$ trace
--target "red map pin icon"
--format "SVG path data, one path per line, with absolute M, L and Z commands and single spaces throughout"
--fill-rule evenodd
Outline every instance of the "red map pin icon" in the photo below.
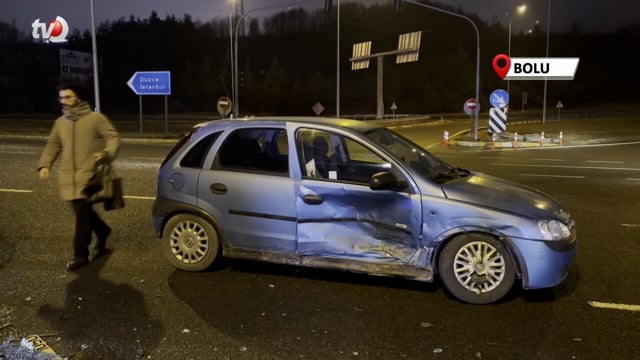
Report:
M 511 61 L 509 56 L 504 54 L 497 54 L 493 59 L 492 63 L 494 70 L 498 75 L 503 81 L 509 71 L 511 65 Z M 505 64 L 504 66 L 501 66 L 497 63 L 501 60 L 504 60 Z

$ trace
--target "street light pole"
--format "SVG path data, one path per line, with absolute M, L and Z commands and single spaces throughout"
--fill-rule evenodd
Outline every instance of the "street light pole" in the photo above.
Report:
M 480 37 L 478 29 L 474 22 L 469 18 L 463 15 L 457 14 L 457 13 L 442 9 L 413 0 L 404 0 L 408 3 L 438 11 L 446 14 L 464 19 L 470 23 L 473 27 L 475 31 L 477 48 L 476 53 L 476 77 L 475 94 L 475 98 L 479 103 L 479 95 L 480 71 L 479 73 L 480 65 Z M 477 141 L 478 133 L 478 114 L 477 110 L 474 115 L 473 139 Z
M 230 41 L 230 63 L 231 71 L 230 75 L 231 81 L 231 96 L 233 97 L 232 102 L 236 102 L 235 95 L 235 87 L 234 64 L 234 57 L 233 50 L 234 52 L 233 39 L 233 23 L 232 18 L 233 0 L 229 1 L 229 29 L 230 35 L 229 33 Z
M 512 19 L 510 14 L 508 14 L 509 18 L 508 29 L 508 53 L 509 59 L 511 56 L 511 41 L 512 23 Z M 507 94 L 510 94 L 510 81 L 511 80 L 507 79 Z
M 94 1 L 90 0 L 91 27 L 92 45 L 93 72 L 94 83 L 95 111 L 99 113 L 101 108 L 100 105 L 99 79 L 98 59 L 97 52 L 97 46 L 95 24 L 95 20 Z
M 276 5 L 270 6 L 254 9 L 243 14 L 238 19 L 235 27 L 234 52 L 234 75 L 235 81 L 234 104 L 234 112 L 238 118 L 239 116 L 239 90 L 240 86 L 238 74 L 238 49 L 239 27 L 245 17 L 255 12 L 274 9 L 286 7 L 290 7 L 292 4 L 288 4 L 284 5 Z M 296 1 L 295 5 L 301 5 L 313 2 L 316 2 L 313 0 L 297 2 Z
M 547 24 L 546 45 L 546 50 L 545 57 L 549 58 L 549 46 L 550 24 L 551 1 L 551 0 L 548 0 Z M 547 94 L 547 79 L 545 76 L 544 83 L 543 100 L 543 104 L 542 123 L 544 124 L 546 121 L 546 116 Z
M 337 0 L 337 22 L 336 55 L 336 118 L 340 118 L 340 0 Z
M 509 19 L 508 26 L 508 56 L 511 57 L 511 48 L 512 26 L 512 14 L 508 12 L 507 11 L 508 21 Z M 526 6 L 527 5 L 523 4 L 516 8 L 516 13 L 519 14 L 523 14 L 526 10 Z M 510 81 L 511 80 L 507 79 L 507 93 L 510 94 Z

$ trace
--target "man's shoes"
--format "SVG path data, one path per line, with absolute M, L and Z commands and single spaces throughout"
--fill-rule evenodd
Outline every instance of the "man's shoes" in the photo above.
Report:
M 109 229 L 103 234 L 97 237 L 97 241 L 95 245 L 94 249 L 98 250 L 100 249 L 104 249 L 106 245 L 107 240 L 111 233 L 111 228 L 107 228 Z
M 74 271 L 88 264 L 89 263 L 88 259 L 74 257 L 74 258 L 67 262 L 66 266 L 66 270 L 69 271 Z
M 95 249 L 93 260 L 95 260 L 102 257 L 108 255 L 110 252 L 111 254 L 111 249 L 107 248 L 103 246 L 101 247 L 97 246 L 93 249 Z

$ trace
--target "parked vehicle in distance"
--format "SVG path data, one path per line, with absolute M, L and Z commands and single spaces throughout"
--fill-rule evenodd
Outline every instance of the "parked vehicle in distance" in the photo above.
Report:
M 266 117 L 261 118 L 216 120 L 195 125 L 170 151 L 159 170 L 156 200 L 153 206 L 153 224 L 164 253 L 172 265 L 181 270 L 201 271 L 211 266 L 219 257 L 240 258 L 292 265 L 343 270 L 379 275 L 396 276 L 430 283 L 439 275 L 447 290 L 458 300 L 475 304 L 493 303 L 504 297 L 519 279 L 524 289 L 549 288 L 564 282 L 576 252 L 577 244 L 574 220 L 562 205 L 544 193 L 503 179 L 451 166 L 411 141 L 388 129 L 362 121 L 327 118 Z

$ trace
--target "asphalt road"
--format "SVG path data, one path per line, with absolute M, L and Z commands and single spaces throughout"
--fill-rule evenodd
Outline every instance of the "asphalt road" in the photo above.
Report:
M 534 291 L 516 290 L 500 303 L 487 306 L 470 306 L 451 299 L 439 283 L 425 284 L 395 279 L 246 262 L 226 262 L 205 273 L 186 273 L 173 270 L 159 252 L 150 221 L 150 208 L 155 192 L 155 177 L 159 164 L 171 145 L 125 143 L 117 165 L 125 181 L 126 208 L 103 215 L 114 228 L 111 244 L 115 252 L 74 274 L 63 271 L 69 253 L 74 224 L 70 207 L 58 200 L 55 182 L 41 184 L 34 169 L 43 145 L 42 140 L 0 139 L 0 203 L 0 335 L 3 339 L 39 333 L 56 352 L 78 359 L 564 359 L 635 359 L 640 353 L 640 278 L 635 277 L 640 250 L 640 191 L 639 143 L 611 146 L 549 148 L 530 150 L 488 150 L 439 146 L 443 127 L 434 125 L 399 129 L 453 164 L 517 181 L 540 189 L 559 199 L 572 211 L 578 225 L 579 254 L 566 282 L 554 289 Z

